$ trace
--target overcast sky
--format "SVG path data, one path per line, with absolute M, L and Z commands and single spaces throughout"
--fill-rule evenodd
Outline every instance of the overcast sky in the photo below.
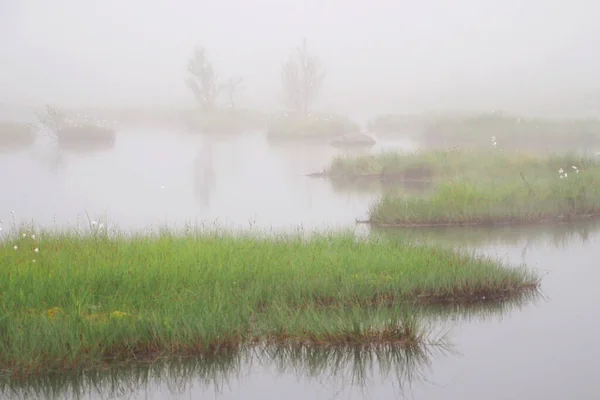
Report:
M 166 105 L 170 106 L 193 105 L 193 99 L 184 84 L 187 58 L 195 45 L 204 45 L 221 76 L 242 75 L 245 79 L 245 87 L 239 98 L 248 106 L 275 107 L 279 106 L 279 67 L 291 50 L 306 36 L 312 51 L 320 56 L 328 74 L 320 107 L 344 109 L 373 108 L 384 111 L 439 107 L 531 107 L 556 106 L 576 98 L 580 107 L 600 107 L 600 2 L 589 0 L 503 0 L 423 0 L 419 1 L 391 0 L 214 0 L 0 0 L 0 101 L 19 104 L 36 102 L 69 105 Z

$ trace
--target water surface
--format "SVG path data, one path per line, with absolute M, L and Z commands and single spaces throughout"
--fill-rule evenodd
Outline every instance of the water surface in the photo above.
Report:
M 15 386 L 16 393 L 2 392 L 7 398 L 73 398 L 75 392 L 88 399 L 151 399 L 186 398 L 252 399 L 275 398 L 299 399 L 366 398 L 399 398 L 459 400 L 502 399 L 598 399 L 596 377 L 600 369 L 600 349 L 597 345 L 600 296 L 596 283 L 600 281 L 600 224 L 590 221 L 568 225 L 523 227 L 439 229 L 412 231 L 372 231 L 405 241 L 407 237 L 459 246 L 501 259 L 513 265 L 524 263 L 544 274 L 542 288 L 545 298 L 504 309 L 498 307 L 477 312 L 447 314 L 438 325 L 451 328 L 449 339 L 455 351 L 435 352 L 411 358 L 393 351 L 369 355 L 348 351 L 335 354 L 314 351 L 309 355 L 252 351 L 231 355 L 220 360 L 196 360 L 153 369 L 145 366 L 83 376 L 60 376 Z M 121 228 L 130 230 L 165 224 L 179 226 L 200 221 L 232 227 L 256 226 L 276 229 L 354 227 L 354 218 L 363 216 L 377 193 L 336 190 L 326 181 L 306 178 L 302 175 L 322 169 L 339 150 L 327 147 L 293 144 L 271 147 L 259 132 L 232 140 L 207 143 L 200 138 L 173 132 L 139 130 L 120 133 L 114 148 L 95 152 L 59 152 L 51 140 L 39 140 L 33 148 L 13 154 L 0 154 L 0 178 L 5 188 L 0 199 L 0 216 L 8 226 L 13 212 L 16 220 L 32 220 L 44 226 L 72 224 L 87 211 L 96 219 L 104 212 Z M 409 143 L 395 143 L 399 146 L 411 147 Z

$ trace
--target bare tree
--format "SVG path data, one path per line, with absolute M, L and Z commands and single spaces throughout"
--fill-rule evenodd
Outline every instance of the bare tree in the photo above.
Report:
M 239 85 L 243 82 L 243 78 L 241 77 L 231 77 L 227 83 L 225 84 L 225 88 L 227 92 L 227 95 L 232 109 L 235 109 L 234 95 Z
M 302 45 L 296 49 L 295 54 L 290 55 L 289 59 L 283 63 L 281 75 L 287 105 L 295 111 L 303 113 L 307 113 L 310 104 L 313 102 L 322 86 L 325 75 L 322 71 L 319 59 L 309 53 L 306 39 L 304 39 Z
M 188 61 L 187 69 L 191 77 L 188 77 L 187 84 L 202 107 L 209 109 L 215 108 L 217 98 L 223 87 L 219 83 L 219 77 L 215 72 L 212 64 L 208 61 L 205 48 L 201 47 L 197 47 Z

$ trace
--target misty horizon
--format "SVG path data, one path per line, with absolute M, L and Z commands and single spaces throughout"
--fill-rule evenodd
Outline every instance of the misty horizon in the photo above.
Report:
M 1 103 L 22 106 L 49 104 L 66 107 L 192 107 L 197 104 L 185 84 L 187 60 L 195 46 L 204 46 L 220 77 L 243 76 L 245 85 L 238 95 L 240 106 L 261 109 L 283 109 L 280 76 L 281 64 L 306 36 L 311 53 L 319 57 L 327 75 L 321 95 L 313 109 L 349 113 L 416 112 L 431 109 L 500 109 L 517 112 L 547 113 L 597 113 L 600 106 L 600 62 L 593 39 L 600 36 L 596 22 L 600 16 L 600 6 L 590 1 L 559 2 L 555 1 L 459 1 L 452 3 L 432 0 L 418 3 L 383 1 L 368 2 L 312 1 L 300 3 L 270 0 L 203 2 L 182 1 L 175 5 L 164 0 L 119 2 L 112 0 L 102 2 L 63 0 L 51 4 L 38 0 L 3 0 L 0 4 L 1 61 L 4 73 L 0 75 Z

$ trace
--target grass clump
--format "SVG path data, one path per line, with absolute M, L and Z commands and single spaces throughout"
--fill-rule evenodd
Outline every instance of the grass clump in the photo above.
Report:
M 92 119 L 86 116 L 75 118 L 70 118 L 62 111 L 47 105 L 44 112 L 38 114 L 38 120 L 40 125 L 53 137 L 57 140 L 60 147 L 65 148 L 88 149 L 92 150 L 110 148 L 114 146 L 116 139 L 116 130 L 107 125 L 106 121 L 100 121 Z
M 35 140 L 35 133 L 33 128 L 30 124 L 26 124 L 8 121 L 0 121 L 0 148 L 15 148 L 32 145 Z
M 580 169 L 573 165 L 569 170 L 560 168 L 553 176 L 533 176 L 517 175 L 513 180 L 493 181 L 473 181 L 458 179 L 441 183 L 430 195 L 418 197 L 384 196 L 370 208 L 369 222 L 382 225 L 416 226 L 431 225 L 450 225 L 501 224 L 563 221 L 600 215 L 600 187 L 596 184 L 600 178 L 600 168 Z
M 207 110 L 200 109 L 186 115 L 188 129 L 194 133 L 207 134 L 218 134 L 225 135 L 238 134 L 263 127 L 266 123 L 266 118 L 258 112 L 246 109 L 222 108 L 216 108 Z
M 226 236 L 217 234 L 192 234 L 180 236 L 166 233 L 154 237 L 132 236 L 80 235 L 42 232 L 36 236 L 26 234 L 5 238 L 0 247 L 1 268 L 4 279 L 0 280 L 0 363 L 5 374 L 16 376 L 51 370 L 93 367 L 106 363 L 166 355 L 214 352 L 258 342 L 285 342 L 333 345 L 385 340 L 407 345 L 416 344 L 422 335 L 417 321 L 397 311 L 408 304 L 472 301 L 482 298 L 502 298 L 536 287 L 539 278 L 521 268 L 507 268 L 492 259 L 459 254 L 447 249 L 395 243 L 382 239 L 359 240 L 352 235 L 322 235 L 309 238 L 285 237 Z
M 510 148 L 517 149 L 524 146 L 534 146 L 535 148 L 559 146 L 568 146 L 594 143 L 600 136 L 600 121 L 596 119 L 566 119 L 532 118 L 500 112 L 488 112 L 484 113 L 435 113 L 411 115 L 398 115 L 390 114 L 378 116 L 368 123 L 370 131 L 382 135 L 402 134 L 411 136 L 429 146 L 450 145 L 473 146 L 479 147 L 488 145 L 491 137 L 496 137 L 500 140 L 502 147 L 506 149 Z
M 505 152 L 493 148 L 485 150 L 455 149 L 451 150 L 427 150 L 410 153 L 388 152 L 359 156 L 336 156 L 324 174 L 332 179 L 349 178 L 374 178 L 384 180 L 408 181 L 413 180 L 438 180 L 459 178 L 484 180 L 513 179 L 522 173 L 528 176 L 554 178 L 559 168 L 570 168 L 576 166 L 583 168 L 600 167 L 600 159 L 568 153 L 542 156 L 522 153 Z
M 309 140 L 326 141 L 343 136 L 343 135 L 359 133 L 360 128 L 357 124 L 346 117 L 333 114 L 317 114 L 311 113 L 307 114 L 294 112 L 279 114 L 272 117 L 269 124 L 267 137 L 271 141 L 302 140 Z

